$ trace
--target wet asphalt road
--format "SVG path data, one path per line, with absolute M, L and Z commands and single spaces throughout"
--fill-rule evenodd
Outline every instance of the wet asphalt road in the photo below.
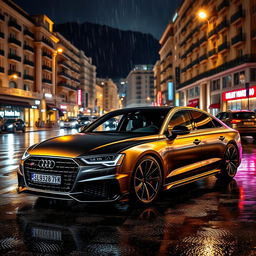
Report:
M 236 178 L 230 182 L 218 182 L 215 177 L 212 177 L 163 193 L 158 201 L 150 207 L 136 207 L 127 203 L 89 205 L 54 201 L 49 201 L 26 195 L 17 195 L 15 191 L 16 183 L 15 170 L 25 148 L 46 138 L 58 135 L 60 131 L 42 131 L 12 134 L 0 134 L 0 255 L 182 255 L 217 256 L 226 255 L 249 256 L 256 255 L 256 146 L 249 137 L 243 140 L 243 159 Z M 68 133 L 62 130 L 61 134 Z

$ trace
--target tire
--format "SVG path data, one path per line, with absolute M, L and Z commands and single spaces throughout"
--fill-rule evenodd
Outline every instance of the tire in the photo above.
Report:
M 233 144 L 228 144 L 226 148 L 221 169 L 221 172 L 219 176 L 217 177 L 222 178 L 228 180 L 230 180 L 235 177 L 239 163 L 239 153 L 237 147 Z
M 161 190 L 162 186 L 162 170 L 158 162 L 154 157 L 150 156 L 143 156 L 138 162 L 133 173 L 131 183 L 131 191 L 132 199 L 136 202 L 140 204 L 144 204 L 145 205 L 154 202 L 157 198 Z

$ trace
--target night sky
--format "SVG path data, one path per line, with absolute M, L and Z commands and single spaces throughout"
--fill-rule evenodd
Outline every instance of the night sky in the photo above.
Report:
M 159 39 L 168 23 L 171 19 L 175 10 L 181 1 L 182 0 L 33 0 L 13 0 L 21 7 L 30 14 L 39 14 L 43 13 L 48 15 L 55 23 L 62 23 L 68 21 L 76 21 L 81 23 L 85 22 L 89 22 L 106 25 L 125 30 L 139 31 L 145 33 L 150 33 L 157 39 Z

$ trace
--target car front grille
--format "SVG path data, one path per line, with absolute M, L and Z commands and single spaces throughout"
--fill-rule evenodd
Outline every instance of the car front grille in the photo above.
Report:
M 42 157 L 31 157 L 24 161 L 24 173 L 26 182 L 29 187 L 34 188 L 45 190 L 63 192 L 68 192 L 72 190 L 78 171 L 78 164 L 71 159 L 52 158 Z M 61 185 L 54 184 L 40 183 L 36 183 L 31 180 L 31 173 L 59 175 L 61 176 Z M 54 161 L 55 165 L 52 169 L 45 167 L 39 167 L 41 160 L 45 160 Z

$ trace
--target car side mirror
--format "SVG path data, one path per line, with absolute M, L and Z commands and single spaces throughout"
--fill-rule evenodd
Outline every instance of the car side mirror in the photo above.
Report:
M 179 135 L 185 135 L 190 133 L 189 129 L 185 126 L 177 125 L 178 126 L 174 126 L 173 129 L 168 130 L 167 138 L 170 139 L 174 139 Z

